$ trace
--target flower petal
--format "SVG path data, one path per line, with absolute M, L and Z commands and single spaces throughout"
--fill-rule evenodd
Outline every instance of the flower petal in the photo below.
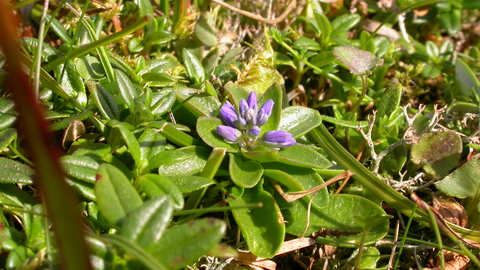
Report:
M 263 109 L 263 113 L 269 117 L 271 115 L 274 103 L 274 101 L 270 99 L 271 100 L 267 100 L 262 106 L 259 111 Z
M 257 137 L 260 135 L 260 128 L 257 126 L 255 126 L 251 128 L 248 132 L 248 134 L 256 138 Z
M 219 125 L 216 130 L 216 133 L 223 137 L 226 140 L 233 143 L 238 143 L 239 138 L 241 138 L 242 133 L 238 129 L 228 126 L 223 125 Z
M 248 106 L 249 108 L 253 108 L 256 112 L 257 108 L 257 99 L 256 92 L 252 91 L 249 95 L 247 99 Z
M 233 127 L 234 125 L 235 127 L 235 121 L 239 120 L 238 119 L 237 113 L 235 109 L 231 103 L 227 101 L 222 107 L 219 112 L 220 116 L 226 124 Z
M 246 113 L 249 108 L 249 107 L 246 100 L 245 99 L 241 99 L 239 104 L 239 108 L 240 116 L 244 118 Z

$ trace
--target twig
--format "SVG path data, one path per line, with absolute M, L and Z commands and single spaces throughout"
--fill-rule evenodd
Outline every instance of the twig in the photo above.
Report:
M 290 13 L 296 5 L 297 1 L 296 0 L 292 0 L 292 1 L 285 10 L 278 18 L 272 19 L 266 19 L 259 15 L 246 11 L 243 10 L 230 5 L 220 0 L 210 0 L 213 2 L 224 7 L 242 15 L 243 15 L 258 21 L 269 24 L 276 24 L 282 22 Z

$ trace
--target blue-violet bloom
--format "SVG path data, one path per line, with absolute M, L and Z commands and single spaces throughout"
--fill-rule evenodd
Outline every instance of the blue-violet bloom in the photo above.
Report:
M 220 117 L 226 125 L 221 125 L 217 127 L 216 133 L 222 136 L 229 143 L 239 144 L 241 148 L 251 150 L 262 144 L 268 147 L 286 147 L 294 145 L 296 142 L 292 135 L 288 132 L 279 130 L 266 132 L 261 138 L 258 138 L 261 132 L 261 127 L 266 123 L 272 112 L 274 103 L 273 100 L 267 100 L 258 110 L 258 104 L 257 97 L 255 92 L 251 92 L 246 100 L 241 98 L 238 112 L 231 103 L 227 101 L 220 110 Z

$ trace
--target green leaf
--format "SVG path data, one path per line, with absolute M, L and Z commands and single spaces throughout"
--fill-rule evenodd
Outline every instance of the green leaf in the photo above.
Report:
M 147 174 L 140 177 L 139 180 L 140 184 L 143 188 L 148 197 L 153 198 L 165 195 L 169 195 L 172 200 L 172 203 L 175 209 L 182 209 L 184 205 L 184 201 L 182 191 L 176 186 L 180 183 L 175 182 L 175 184 L 167 177 L 155 174 Z M 212 183 L 214 181 L 209 181 Z
M 120 119 L 120 111 L 112 96 L 100 84 L 96 84 L 96 87 L 90 89 L 91 96 L 93 99 L 102 116 L 107 119 Z
M 0 98 L 0 130 L 6 129 L 12 126 L 15 122 L 17 118 L 16 113 L 14 109 L 14 103 L 11 99 L 5 98 Z M 2 150 L 5 148 L 1 148 Z
M 196 37 L 201 41 L 203 45 L 210 47 L 216 47 L 217 45 L 216 31 L 214 25 L 214 19 L 212 14 L 208 12 L 206 12 L 201 15 L 195 26 L 194 31 Z
M 183 49 L 182 54 L 183 59 L 185 66 L 186 69 L 190 79 L 196 84 L 198 84 L 202 83 L 205 79 L 205 72 L 203 67 L 199 59 L 193 54 L 186 49 Z
M 180 88 L 175 88 L 175 92 L 179 101 L 182 102 L 188 99 L 184 104 L 184 106 L 186 109 L 197 117 L 204 116 L 215 116 L 215 114 L 218 110 L 221 105 L 219 101 L 207 93 L 203 91 L 191 88 L 184 88 L 178 87 Z
M 279 208 L 271 194 L 265 191 L 260 186 L 252 189 L 245 189 L 243 196 L 235 200 L 229 197 L 228 199 L 230 206 L 241 206 L 253 203 L 261 203 L 263 207 L 250 209 L 246 208 L 240 208 L 232 209 L 232 213 L 244 237 L 251 252 L 258 257 L 272 258 L 280 248 L 283 243 L 285 234 L 285 224 Z
M 95 183 L 96 179 L 96 174 L 99 167 L 102 162 L 98 160 L 88 156 L 76 155 L 67 155 L 60 158 L 60 161 L 63 169 L 66 174 L 71 177 L 84 181 L 88 183 Z
M 112 135 L 116 134 L 116 131 L 122 137 L 126 144 L 133 159 L 134 159 L 136 166 L 140 167 L 145 166 L 149 161 L 141 159 L 140 147 L 139 143 L 134 135 L 124 123 L 114 120 L 111 120 L 106 124 L 112 128 L 112 130 L 110 133 Z M 112 138 L 110 135 L 107 140 Z
M 365 249 L 362 253 L 360 268 L 361 269 L 373 269 L 377 268 L 377 263 L 380 258 L 380 251 L 375 247 L 367 247 L 369 248 L 365 248 Z
M 329 39 L 332 31 L 332 27 L 327 17 L 323 14 L 316 10 L 314 10 L 314 13 L 315 21 L 318 27 L 320 36 L 322 41 L 320 45 L 326 45 L 327 40 Z
M 368 75 L 372 73 L 377 67 L 383 65 L 384 60 L 377 57 L 371 53 L 367 51 L 360 50 L 350 46 L 339 46 L 335 47 L 333 53 L 337 59 L 349 69 L 352 74 L 359 75 Z
M 426 78 L 436 78 L 441 75 L 441 70 L 437 67 L 433 65 L 429 64 L 426 64 L 423 69 L 422 72 L 422 76 L 424 76 Z
M 298 143 L 292 146 L 283 148 L 279 151 L 279 158 L 278 162 L 287 164 L 299 167 L 324 169 L 331 167 L 332 163 L 325 157 L 321 154 L 310 147 Z
M 135 90 L 135 88 L 129 78 L 121 71 L 115 68 L 114 72 L 116 79 L 116 86 L 121 96 L 123 101 L 131 111 L 133 111 L 135 104 L 134 105 L 134 100 L 137 96 L 137 94 Z
M 26 235 L 26 239 L 25 246 L 31 249 L 36 250 L 40 249 L 45 248 L 46 244 L 46 237 L 45 224 L 43 215 L 45 214 L 43 208 L 42 204 L 38 204 L 34 205 L 24 205 L 23 222 L 23 226 L 25 230 Z
M 37 202 L 32 196 L 15 185 L 13 184 L 6 184 L 0 183 L 0 204 L 4 207 L 9 209 L 14 208 L 23 208 L 24 205 L 29 204 L 33 205 Z
M 181 131 L 177 126 L 173 124 L 168 122 L 164 122 L 159 131 L 166 139 L 175 144 L 179 146 L 203 145 L 201 142 L 189 135 Z
M 15 128 L 8 128 L 4 130 L 1 130 L 0 133 L 0 152 L 4 150 L 3 149 L 7 148 L 10 144 L 17 136 L 17 132 Z
M 422 165 L 427 173 L 433 174 L 439 176 L 446 176 L 449 172 L 451 170 L 457 166 L 462 150 L 462 139 L 456 132 L 450 131 L 445 132 L 435 132 L 429 133 L 421 137 L 417 144 L 412 146 L 411 151 L 411 159 L 413 163 Z
M 357 232 L 360 234 L 346 236 L 318 238 L 315 240 L 319 243 L 329 245 L 347 247 L 356 247 L 361 243 L 365 226 L 369 224 L 362 224 L 355 219 L 355 217 L 361 217 L 373 224 L 377 221 L 381 221 L 379 224 L 370 229 L 364 243 L 366 246 L 384 238 L 388 231 L 388 220 L 384 219 L 385 212 L 380 206 L 369 200 L 355 195 L 340 194 L 338 195 L 330 195 L 330 203 L 325 207 L 319 208 L 313 205 L 310 210 L 310 216 L 309 227 L 304 235 L 308 235 L 314 232 L 323 229 L 339 230 L 341 232 Z M 298 236 L 303 235 L 308 217 L 308 210 L 307 203 L 303 200 L 298 200 L 291 203 L 286 203 L 279 195 L 277 200 L 287 223 L 287 233 Z
M 165 231 L 163 236 L 149 250 L 152 255 L 160 261 L 164 263 L 168 269 L 179 269 L 198 260 L 203 255 L 205 255 L 218 244 L 226 230 L 226 223 L 221 220 L 210 218 L 192 220 L 188 222 L 172 228 Z
M 70 60 L 63 65 L 58 66 L 55 71 L 56 78 L 63 90 L 70 96 L 75 98 L 84 106 L 87 102 L 85 92 L 85 86 L 82 79 L 76 69 L 74 65 Z
M 335 62 L 335 56 L 334 56 L 332 51 L 322 51 L 310 59 L 310 63 L 320 68 L 324 67 L 330 64 Z
M 435 186 L 444 193 L 450 196 L 462 199 L 466 198 L 470 198 L 474 205 L 477 205 L 480 200 L 480 195 L 478 191 L 480 184 L 480 156 L 476 155 L 461 167 L 457 169 L 449 175 L 442 180 L 436 183 Z M 480 209 L 480 205 L 478 205 L 476 209 Z
M 462 26 L 462 13 L 461 15 L 462 10 L 460 9 L 453 9 L 449 12 L 444 12 L 440 14 L 440 20 L 441 24 L 445 29 L 450 37 L 456 34 L 461 30 Z
M 241 99 L 247 99 L 249 94 L 246 90 L 239 86 L 231 82 L 228 82 L 228 83 L 224 85 L 225 90 L 228 95 L 229 99 L 230 100 L 232 104 L 239 104 Z
M 440 53 L 438 47 L 431 41 L 426 41 L 425 45 L 428 56 L 434 61 L 438 59 Z
M 400 104 L 403 89 L 403 86 L 399 83 L 394 83 L 388 88 L 382 96 L 381 101 L 380 99 L 378 103 L 377 101 L 376 103 L 378 110 L 377 115 L 377 119 L 381 119 L 385 116 L 390 116 Z
M 153 16 L 153 8 L 151 2 L 148 0 L 135 0 L 135 4 L 137 4 L 139 11 L 139 16 L 142 17 L 146 17 L 144 16 L 149 15 Z
M 152 128 L 146 128 L 140 137 L 139 136 L 138 142 L 140 146 L 140 152 L 141 160 L 149 161 L 150 158 L 163 151 L 164 151 L 167 144 L 165 137 Z
M 210 179 L 205 177 L 197 176 L 178 176 L 172 175 L 174 176 L 165 176 L 166 179 L 168 179 L 177 186 L 181 193 L 185 194 L 194 191 L 207 187 L 215 183 Z
M 131 240 L 139 245 L 139 246 L 147 249 L 157 242 L 159 241 L 168 225 L 173 211 L 173 202 L 166 196 L 158 196 L 147 201 L 142 205 L 128 214 L 124 224 L 122 226 L 121 235 Z
M 124 221 L 128 213 L 129 213 L 142 205 L 143 201 L 131 183 L 121 171 L 112 165 L 108 164 L 101 164 L 97 173 L 97 181 L 95 185 L 95 194 L 97 199 L 97 203 L 100 211 L 107 221 L 113 225 L 121 225 Z
M 177 82 L 175 78 L 173 78 L 167 74 L 163 73 L 146 73 L 142 75 L 142 79 L 146 82 L 146 85 L 153 87 L 165 87 L 174 85 Z
M 142 248 L 132 241 L 120 235 L 115 235 L 111 234 L 109 235 L 105 235 L 99 236 L 100 240 L 107 242 L 108 244 L 112 244 L 119 247 L 125 251 L 125 253 L 132 257 L 137 259 L 147 267 L 151 270 L 164 270 L 171 269 L 164 266 L 164 264 L 157 259 L 144 249 Z
M 80 59 L 76 59 L 75 64 L 76 69 L 79 74 L 83 79 L 88 80 L 89 80 L 93 79 L 98 80 L 102 79 L 106 77 L 105 71 L 102 66 L 98 58 L 88 55 Z
M 361 20 L 361 16 L 357 13 L 352 13 L 354 14 L 345 14 L 338 17 L 334 20 L 332 21 L 331 26 L 333 29 L 331 33 L 331 37 L 336 37 L 342 34 L 347 32 L 352 28 L 356 26 L 360 21 Z
M 166 151 L 161 153 L 153 158 L 152 159 L 152 163 L 159 165 L 158 169 L 158 173 L 163 176 L 184 175 L 191 175 L 200 172 L 204 167 L 207 161 L 210 154 L 210 150 L 208 148 L 196 146 L 192 146 L 174 150 Z
M 62 23 L 61 23 L 55 18 L 50 14 L 46 14 L 46 19 L 50 24 L 50 26 L 52 30 L 61 40 L 67 44 L 72 44 L 72 41 L 67 31 L 63 25 Z
M 304 36 L 303 36 L 298 39 L 294 41 L 293 46 L 296 50 L 303 50 L 320 51 L 321 49 L 320 45 L 315 41 L 311 39 Z
M 463 96 L 468 97 L 472 97 L 475 92 L 477 96 L 480 95 L 480 84 L 477 78 L 473 72 L 470 68 L 464 61 L 459 58 L 457 58 L 455 66 L 455 74 L 456 72 L 455 78 Z
M 230 153 L 229 156 L 230 157 L 229 162 L 229 169 L 231 178 L 234 183 L 239 186 L 245 188 L 251 188 L 255 186 L 260 180 L 263 174 L 263 167 L 258 163 L 254 161 L 248 160 L 243 160 L 241 156 L 234 154 Z
M 258 147 L 254 149 L 254 150 L 246 152 L 247 151 L 241 151 L 242 155 L 249 159 L 263 163 L 264 162 L 271 162 L 278 161 L 279 157 L 278 152 L 278 150 L 273 150 L 269 148 L 264 148 Z
M 33 184 L 34 171 L 32 168 L 26 165 L 8 158 L 0 157 L 0 183 L 4 183 L 27 184 Z
M 318 186 L 324 183 L 323 179 L 312 169 L 302 168 L 276 163 L 270 163 L 268 164 L 264 164 L 264 175 L 275 180 L 288 188 L 288 192 L 304 191 Z M 317 192 L 312 202 L 318 207 L 324 207 L 329 204 L 328 188 L 323 188 Z M 302 198 L 305 202 L 309 202 L 311 199 L 311 195 Z
M 216 130 L 218 126 L 223 124 L 220 119 L 211 117 L 201 117 L 197 119 L 197 132 L 201 139 L 208 145 L 214 148 L 225 148 L 229 152 L 238 152 L 239 148 L 238 144 L 234 144 L 228 143 L 224 140 L 224 138 L 217 134 Z
M 321 124 L 321 117 L 318 111 L 306 107 L 296 106 L 290 106 L 281 111 L 281 115 L 280 122 L 278 126 L 279 130 L 287 131 L 292 134 L 296 139 L 304 135 L 316 127 Z M 301 119 L 301 121 L 298 120 Z
M 274 104 L 271 115 L 266 123 L 262 127 L 262 134 L 266 132 L 266 131 L 277 130 L 281 119 L 282 104 L 282 95 L 283 97 L 282 91 L 279 85 L 275 83 L 268 88 L 263 95 L 258 98 L 258 104 L 263 104 L 269 100 L 273 100 Z

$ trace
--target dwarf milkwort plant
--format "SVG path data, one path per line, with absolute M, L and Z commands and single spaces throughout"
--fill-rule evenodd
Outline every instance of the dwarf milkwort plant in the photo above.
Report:
M 240 147 L 249 151 L 263 144 L 264 146 L 277 148 L 280 147 L 286 147 L 294 145 L 296 142 L 292 134 L 286 131 L 277 130 L 265 132 L 263 136 L 259 138 L 261 132 L 261 128 L 268 120 L 272 112 L 274 101 L 269 98 L 258 110 L 258 104 L 257 97 L 255 92 L 251 92 L 246 100 L 241 98 L 238 112 L 228 100 L 220 110 L 220 117 L 226 125 L 219 125 L 216 130 L 216 133 L 223 137 L 228 143 L 235 144 L 239 144 Z

